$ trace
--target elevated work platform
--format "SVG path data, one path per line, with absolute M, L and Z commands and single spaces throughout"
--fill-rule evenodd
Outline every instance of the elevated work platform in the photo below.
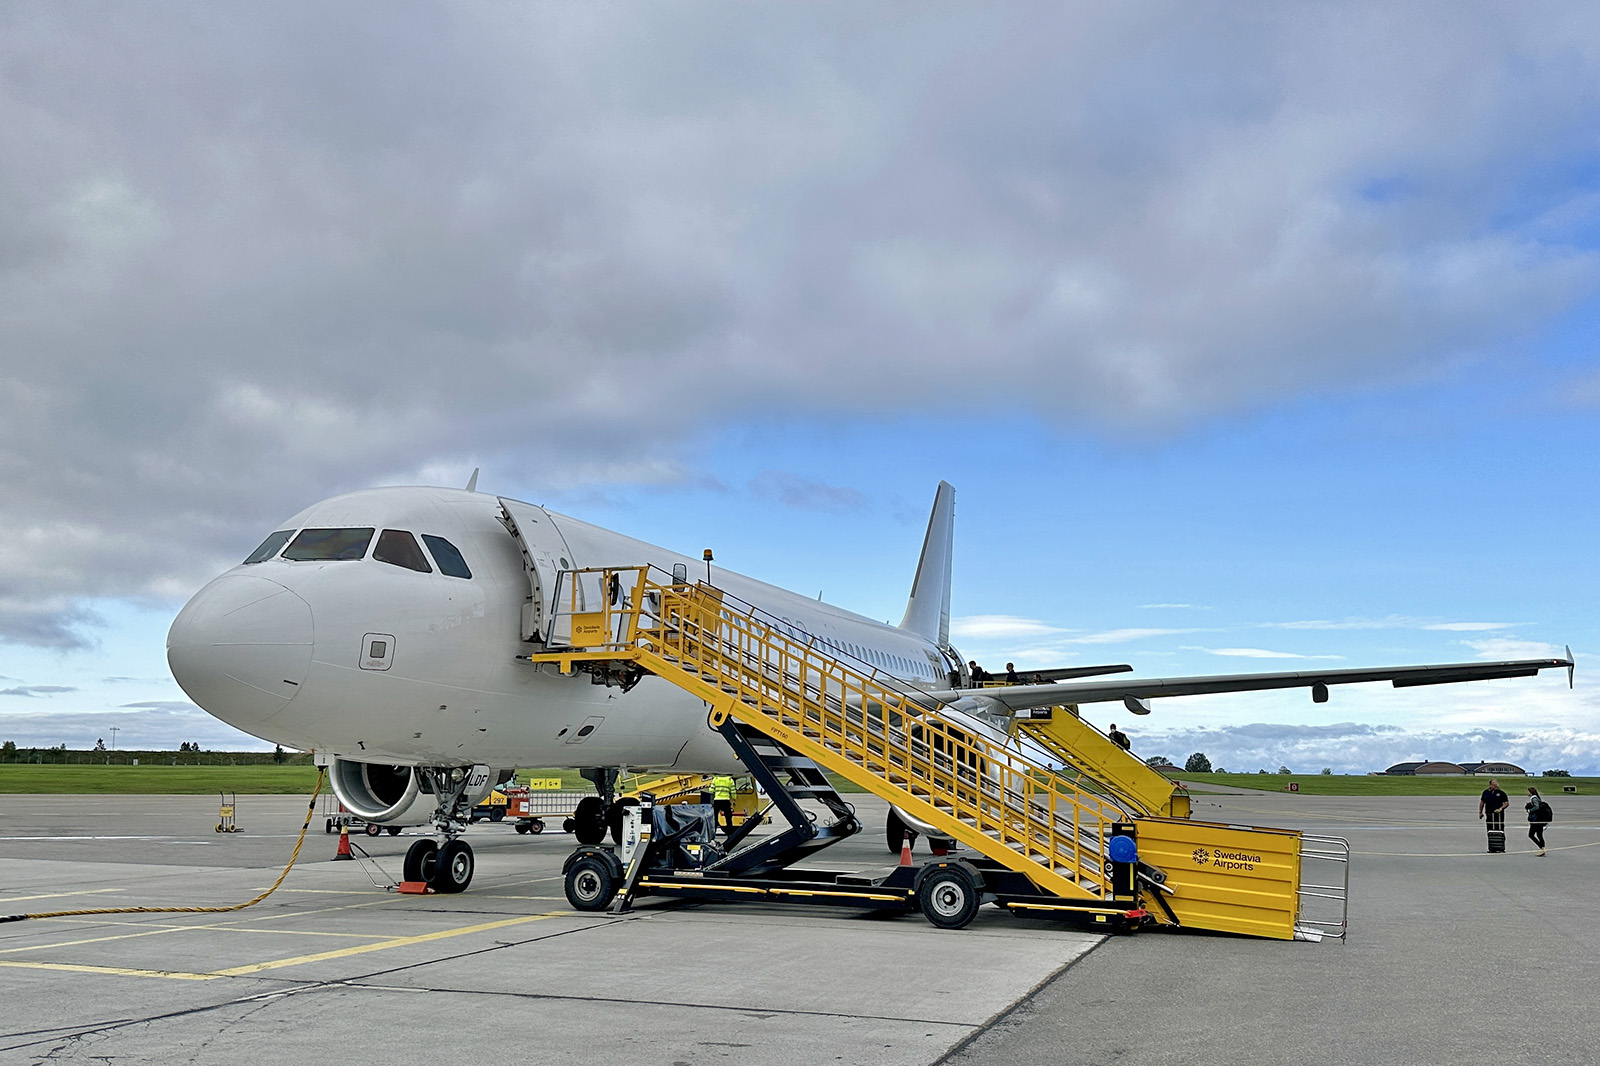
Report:
M 738 750 L 741 738 L 764 737 L 784 752 L 868 790 L 976 854 L 986 897 L 1018 913 L 1136 913 L 1148 908 L 1156 922 L 1289 939 L 1299 931 L 1300 837 L 1291 831 L 1220 827 L 1184 820 L 1171 783 L 1120 750 L 1094 764 L 1096 785 L 1074 780 L 1077 765 L 1097 759 L 1095 744 L 1110 741 L 1069 715 L 1027 723 L 1026 731 L 1062 766 L 1029 755 L 1015 739 L 841 654 L 702 583 L 659 581 L 646 566 L 562 572 L 547 650 L 524 658 L 635 680 L 641 671 L 661 677 L 708 702 L 710 723 Z M 1250 867 L 1198 867 L 1200 851 L 1263 856 Z M 735 850 L 722 867 L 741 870 Z

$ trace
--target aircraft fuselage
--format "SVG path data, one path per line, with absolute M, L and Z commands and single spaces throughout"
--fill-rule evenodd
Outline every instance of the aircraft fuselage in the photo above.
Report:
M 285 521 L 257 554 L 204 586 L 176 617 L 168 637 L 168 656 L 174 676 L 197 704 L 216 717 L 264 740 L 362 762 L 443 766 L 629 767 L 637 769 L 736 770 L 732 753 L 706 723 L 706 704 L 664 681 L 648 676 L 628 692 L 516 658 L 534 648 L 524 637 L 549 619 L 556 570 L 646 564 L 703 577 L 705 563 L 545 509 L 472 492 L 432 488 L 386 488 L 351 493 L 320 502 Z M 831 642 L 880 671 L 925 687 L 943 687 L 950 665 L 933 643 L 902 630 L 720 568 L 713 573 L 716 586 L 784 620 L 792 628 Z M 504 518 L 513 511 L 515 536 Z

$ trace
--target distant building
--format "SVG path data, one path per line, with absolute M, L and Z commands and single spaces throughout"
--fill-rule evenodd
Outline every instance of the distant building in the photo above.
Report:
M 1471 774 L 1526 775 L 1527 771 L 1509 762 L 1497 761 L 1470 762 L 1463 764 L 1445 761 L 1413 761 L 1397 763 L 1383 772 L 1388 775 L 1426 775 Z
M 1508 762 L 1498 761 L 1481 762 L 1464 764 L 1465 773 L 1474 774 L 1527 775 L 1527 770 Z

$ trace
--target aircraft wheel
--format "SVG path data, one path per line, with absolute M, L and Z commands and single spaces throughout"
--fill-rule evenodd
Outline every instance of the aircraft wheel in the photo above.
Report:
M 365 828 L 366 835 L 374 837 L 379 836 L 383 831 L 383 826 L 376 823 L 368 822 Z
M 886 827 L 886 840 L 890 853 L 898 856 L 901 851 L 903 841 L 909 839 L 914 849 L 918 836 L 916 832 L 907 827 L 892 808 L 887 814 Z
M 605 909 L 615 896 L 618 886 L 612 869 L 603 861 L 590 855 L 577 860 L 569 869 L 565 879 L 565 893 L 571 905 L 576 909 L 586 911 L 600 911 Z
M 950 865 L 931 870 L 922 877 L 916 893 L 921 910 L 930 923 L 939 928 L 958 929 L 965 927 L 973 920 L 981 903 L 980 889 L 973 875 L 964 866 Z
M 473 850 L 465 840 L 456 839 L 448 841 L 439 849 L 432 876 L 429 880 L 430 886 L 440 893 L 458 893 L 464 891 L 471 882 L 475 867 Z
M 430 836 L 416 840 L 408 849 L 403 864 L 403 879 L 412 882 L 432 882 L 440 848 L 438 842 Z
M 571 820 L 573 824 L 572 831 L 580 843 L 586 845 L 596 845 L 602 841 L 608 829 L 605 807 L 599 796 L 589 796 L 580 801 Z
M 614 843 L 618 844 L 622 843 L 623 830 L 626 808 L 638 806 L 638 799 L 626 798 L 616 802 L 611 806 L 608 817 L 609 828 Z

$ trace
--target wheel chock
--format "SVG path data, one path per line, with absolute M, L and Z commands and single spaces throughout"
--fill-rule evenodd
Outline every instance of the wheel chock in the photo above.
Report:
M 401 881 L 397 887 L 397 891 L 402 894 L 431 894 L 433 890 L 426 881 Z

